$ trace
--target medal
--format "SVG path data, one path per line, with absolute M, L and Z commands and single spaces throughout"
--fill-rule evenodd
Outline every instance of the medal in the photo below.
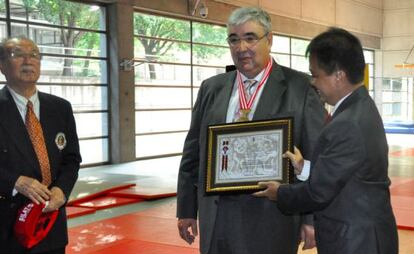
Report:
M 240 109 L 239 111 L 239 115 L 240 115 L 236 121 L 237 122 L 244 122 L 249 121 L 248 114 L 250 113 L 250 109 Z
M 273 64 L 272 58 L 270 58 L 265 69 L 263 76 L 258 85 L 255 91 L 252 95 L 248 101 L 245 92 L 240 72 L 238 70 L 237 73 L 238 88 L 239 96 L 239 116 L 236 120 L 236 122 L 241 122 L 250 121 L 250 120 L 248 116 L 251 110 L 251 108 L 256 97 L 258 93 L 264 84 L 267 80 L 270 74 L 270 72 L 272 68 L 272 62 Z

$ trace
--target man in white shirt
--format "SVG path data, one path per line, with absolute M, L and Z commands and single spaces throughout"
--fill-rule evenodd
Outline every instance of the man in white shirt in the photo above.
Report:
M 227 123 L 238 121 L 264 120 L 290 116 L 294 118 L 294 142 L 303 152 L 306 159 L 312 155 L 312 149 L 323 123 L 325 111 L 317 93 L 310 85 L 308 77 L 304 74 L 277 64 L 270 55 L 273 39 L 270 16 L 259 8 L 247 7 L 235 10 L 228 19 L 228 41 L 233 60 L 237 70 L 211 77 L 202 83 L 193 111 L 191 125 L 184 146 L 178 181 L 177 204 L 178 229 L 181 237 L 191 245 L 198 233 L 197 217 L 200 229 L 200 252 L 204 254 L 225 254 L 229 253 L 242 254 L 272 254 L 277 253 L 296 254 L 299 240 L 301 220 L 299 215 L 286 215 L 279 210 L 274 202 L 261 198 L 255 198 L 251 194 L 217 195 L 206 195 L 205 191 L 206 150 L 207 125 Z M 312 229 L 307 236 L 312 238 Z

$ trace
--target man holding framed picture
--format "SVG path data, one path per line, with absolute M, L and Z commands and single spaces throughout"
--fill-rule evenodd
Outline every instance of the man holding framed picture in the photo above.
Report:
M 270 16 L 261 9 L 253 7 L 235 9 L 228 21 L 228 42 L 233 60 L 237 70 L 211 77 L 202 83 L 193 111 L 190 129 L 184 145 L 183 154 L 178 177 L 177 202 L 178 229 L 181 237 L 191 245 L 198 234 L 197 225 L 197 217 L 199 221 L 200 233 L 200 252 L 204 254 L 224 254 L 228 253 L 245 254 L 272 254 L 276 253 L 291 254 L 296 253 L 299 241 L 301 220 L 299 215 L 285 215 L 278 209 L 276 204 L 266 199 L 258 199 L 249 194 L 236 193 L 223 195 L 206 195 L 207 145 L 207 128 L 212 125 L 239 122 L 266 120 L 287 117 L 294 117 L 294 145 L 302 150 L 305 158 L 309 158 L 314 144 L 322 126 L 325 112 L 322 104 L 316 92 L 310 85 L 307 75 L 279 65 L 270 56 L 273 39 Z M 302 227 L 303 233 L 307 232 L 308 240 L 313 240 L 313 232 L 311 227 Z M 313 246 L 307 241 L 308 247 Z

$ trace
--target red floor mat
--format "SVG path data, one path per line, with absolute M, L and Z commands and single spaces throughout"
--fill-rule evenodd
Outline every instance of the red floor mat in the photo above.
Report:
M 158 208 L 150 209 L 145 211 L 121 216 L 72 228 L 69 229 L 69 243 L 67 250 L 67 254 L 80 253 L 119 253 L 126 254 L 130 253 L 151 254 L 177 254 L 198 253 L 198 240 L 191 245 L 186 244 L 179 236 L 177 231 L 175 213 L 175 204 L 168 204 Z
M 114 253 L 131 254 L 138 254 L 136 253 L 143 254 L 197 254 L 200 252 L 196 249 L 188 248 L 184 247 L 180 247 L 155 243 L 142 241 L 138 240 L 134 240 L 125 243 L 111 246 L 102 250 L 90 252 L 88 251 L 82 253 L 99 254 L 103 254 L 107 253 L 110 254 Z
M 391 177 L 392 184 L 390 188 L 392 206 L 396 218 L 398 229 L 414 230 L 414 178 L 404 177 Z
M 399 151 L 390 152 L 389 155 L 392 156 L 405 156 L 414 157 L 414 148 L 406 148 L 408 149 L 404 149 Z
M 176 188 L 170 188 L 150 187 L 146 187 L 138 186 L 138 185 L 133 187 L 116 191 L 111 192 L 110 195 L 113 196 L 130 198 L 134 198 L 138 197 L 143 199 L 150 200 L 168 197 L 176 196 Z
M 398 177 L 392 176 L 394 177 L 390 177 L 391 183 L 390 189 L 391 188 L 392 190 L 393 188 L 405 183 L 410 182 L 414 180 L 414 178 L 406 177 L 402 177 L 396 176 Z
M 98 210 L 103 209 L 130 204 L 144 201 L 144 199 L 140 198 L 127 198 L 108 196 L 103 196 L 84 202 L 80 202 L 74 203 L 71 205 L 75 207 L 92 208 Z
M 399 184 L 393 185 L 391 188 L 391 194 L 394 195 L 401 196 L 405 196 L 414 197 L 414 180 L 408 180 L 410 181 L 406 181 Z
M 391 199 L 392 205 L 395 216 L 396 217 L 397 225 L 399 229 L 414 230 L 414 197 L 400 196 L 391 195 Z
M 104 196 L 109 193 L 115 191 L 123 189 L 126 189 L 134 186 L 137 184 L 125 184 L 123 185 L 115 186 L 115 187 L 103 190 L 86 196 L 68 201 L 67 205 L 72 205 L 76 203 L 82 203 Z
M 74 207 L 70 206 L 66 206 L 66 210 L 67 218 L 73 218 L 89 214 L 95 213 L 96 211 L 96 209 L 90 208 Z
M 129 214 L 84 225 L 75 227 L 69 229 L 69 244 L 67 248 L 67 254 L 73 254 L 77 253 L 88 254 L 96 254 L 115 253 L 130 254 L 134 253 L 145 254 L 192 254 L 198 253 L 198 237 L 192 245 L 186 244 L 179 236 L 177 231 L 175 213 L 175 201 L 162 206 L 140 212 Z M 407 186 L 414 186 L 412 178 L 392 178 L 393 185 L 392 192 L 397 192 L 399 195 L 393 194 L 391 198 L 393 208 L 399 229 L 414 230 L 414 196 Z

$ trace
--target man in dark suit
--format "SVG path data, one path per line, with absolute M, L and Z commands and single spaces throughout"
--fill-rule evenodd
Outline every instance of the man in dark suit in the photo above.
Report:
M 237 70 L 211 77 L 202 83 L 192 115 L 191 126 L 184 145 L 183 155 L 179 171 L 177 198 L 177 212 L 179 233 L 184 240 L 191 244 L 197 235 L 197 217 L 199 218 L 200 236 L 200 252 L 204 254 L 225 254 L 229 253 L 242 254 L 265 254 L 276 253 L 291 254 L 296 253 L 300 234 L 300 217 L 296 215 L 284 215 L 277 207 L 275 203 L 265 199 L 259 199 L 247 194 L 218 196 L 205 194 L 206 147 L 207 125 L 238 121 L 261 120 L 290 116 L 294 117 L 294 144 L 302 149 L 307 159 L 311 154 L 314 143 L 323 124 L 324 109 L 316 92 L 310 85 L 308 77 L 304 74 L 279 65 L 271 58 L 270 53 L 273 38 L 269 14 L 258 8 L 247 7 L 235 10 L 230 16 L 228 24 L 228 41 L 233 60 Z M 245 88 L 245 80 L 253 80 L 253 88 Z M 312 226 L 302 227 L 308 232 L 307 236 L 312 238 Z M 242 104 L 242 97 L 246 103 Z
M 0 90 L 0 233 L 0 253 L 16 254 L 31 253 L 58 254 L 65 253 L 65 247 L 68 242 L 65 204 L 77 179 L 79 166 L 81 161 L 74 117 L 70 103 L 58 97 L 40 92 L 35 87 L 40 74 L 40 65 L 41 57 L 38 48 L 34 42 L 24 37 L 7 39 L 0 44 L 0 69 L 6 78 L 7 82 L 6 86 Z M 38 244 L 28 251 L 17 242 L 13 229 L 18 210 L 30 201 L 37 204 L 47 204 L 43 212 L 59 211 L 57 219 L 48 235 Z M 43 146 L 47 148 L 41 156 L 30 136 L 27 128 L 29 111 L 33 112 L 43 134 Z M 49 163 L 49 175 L 45 174 L 42 167 Z M 31 109 L 28 108 L 27 104 L 31 104 Z
M 313 78 L 313 84 L 329 104 L 334 106 L 332 117 L 320 134 L 311 162 L 311 171 L 309 180 L 295 185 L 280 185 L 275 182 L 260 183 L 268 189 L 255 194 L 277 201 L 278 207 L 284 212 L 314 212 L 317 250 L 319 254 L 353 254 L 357 253 L 372 254 L 382 253 L 393 254 L 398 253 L 398 238 L 396 225 L 390 202 L 388 170 L 388 148 L 382 121 L 375 104 L 362 83 L 365 65 L 362 47 L 358 39 L 344 29 L 332 28 L 313 39 L 306 50 L 310 57 L 310 68 Z M 301 158 L 300 153 L 293 154 L 285 153 L 296 165 L 300 164 Z

